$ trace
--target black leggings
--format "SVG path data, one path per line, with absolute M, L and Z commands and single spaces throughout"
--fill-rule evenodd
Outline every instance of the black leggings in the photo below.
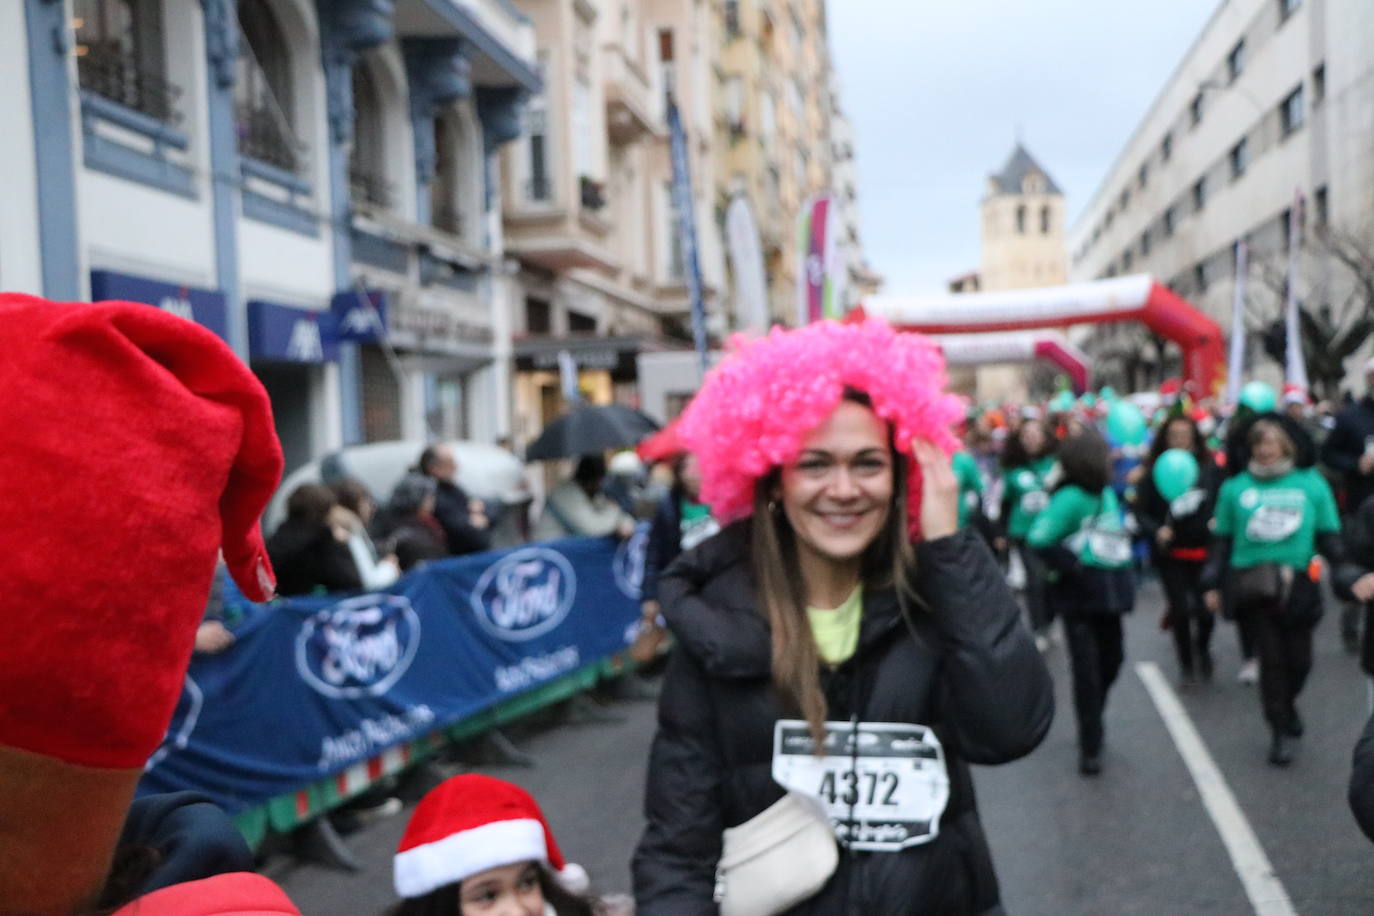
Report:
M 1202 602 L 1200 580 L 1204 564 L 1199 562 L 1162 557 L 1156 563 L 1169 608 L 1171 627 L 1180 668 L 1184 674 L 1192 674 L 1196 663 L 1202 665 L 1205 672 L 1210 669 L 1210 646 L 1214 623 L 1213 615 Z
M 1103 740 L 1102 718 L 1108 692 L 1118 674 L 1124 658 L 1122 622 L 1120 615 L 1105 613 L 1092 614 L 1064 614 L 1064 625 L 1071 665 L 1075 711 L 1077 720 L 1080 750 L 1085 754 L 1094 755 L 1100 753 Z
M 1312 627 L 1306 624 L 1289 625 L 1268 611 L 1249 611 L 1244 614 L 1254 636 L 1260 671 L 1260 693 L 1265 719 L 1273 730 L 1289 730 L 1297 716 L 1295 701 L 1312 669 Z
M 1046 601 L 1047 569 L 1042 558 L 1021 539 L 1017 539 L 1011 542 L 1021 559 L 1026 574 L 1025 595 L 1032 631 L 1037 634 L 1044 633 L 1053 622 L 1053 609 Z

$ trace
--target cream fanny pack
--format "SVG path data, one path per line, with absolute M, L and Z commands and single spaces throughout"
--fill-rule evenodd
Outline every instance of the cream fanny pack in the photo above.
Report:
M 830 878 L 838 863 L 838 850 L 830 820 L 818 801 L 793 790 L 755 817 L 723 832 L 723 850 L 717 869 L 714 899 L 723 916 L 775 916 L 814 896 Z

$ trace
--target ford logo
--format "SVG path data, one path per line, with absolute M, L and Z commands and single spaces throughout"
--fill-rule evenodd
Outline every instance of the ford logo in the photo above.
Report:
M 420 637 L 420 619 L 407 598 L 393 595 L 365 595 L 341 602 L 312 615 L 302 626 L 296 640 L 296 661 L 298 671 L 303 680 L 320 693 L 330 698 L 347 699 L 384 694 L 406 673 L 418 649 Z
M 489 567 L 479 579 L 471 595 L 470 601 L 479 624 L 491 635 L 506 641 L 523 641 L 537 638 L 560 625 L 571 609 L 576 593 L 576 576 L 571 564 L 562 554 L 546 548 L 531 547 L 515 551 Z
M 613 573 L 616 584 L 625 596 L 635 601 L 640 600 L 645 568 L 647 549 L 651 525 L 648 521 L 642 521 L 637 524 L 633 535 L 620 543 L 613 561 Z

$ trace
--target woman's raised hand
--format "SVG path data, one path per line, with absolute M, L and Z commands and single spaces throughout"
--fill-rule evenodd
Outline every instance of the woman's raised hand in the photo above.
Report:
M 959 489 L 950 458 L 936 445 L 925 439 L 917 437 L 912 440 L 912 452 L 920 471 L 922 483 L 920 515 L 921 530 L 923 539 L 929 541 L 952 534 L 957 530 Z

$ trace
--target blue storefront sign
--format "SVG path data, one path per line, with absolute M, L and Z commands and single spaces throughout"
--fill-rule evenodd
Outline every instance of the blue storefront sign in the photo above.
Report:
M 195 322 L 209 329 L 222 339 L 227 340 L 229 323 L 227 298 L 220 292 L 187 286 L 182 286 L 136 276 L 101 270 L 91 271 L 91 297 L 93 301 L 116 300 L 142 302 Z
M 635 637 L 647 527 L 627 541 L 579 537 L 436 561 L 406 576 L 381 593 L 287 599 L 268 605 L 250 605 L 227 583 L 225 604 L 243 618 L 232 626 L 236 640 L 228 652 L 193 657 L 182 696 L 161 747 L 149 759 L 139 792 L 203 791 L 231 813 L 259 805 L 517 696 L 622 652 Z
M 332 312 L 321 312 L 281 305 L 264 301 L 250 300 L 247 305 L 250 353 L 251 359 L 304 364 L 320 364 L 337 360 L 336 318 Z
M 388 325 L 388 295 L 385 291 L 371 290 L 364 294 L 357 290 L 345 290 L 336 294 L 331 301 L 331 309 L 336 321 L 336 339 L 341 342 L 364 343 L 379 343 L 386 337 Z

